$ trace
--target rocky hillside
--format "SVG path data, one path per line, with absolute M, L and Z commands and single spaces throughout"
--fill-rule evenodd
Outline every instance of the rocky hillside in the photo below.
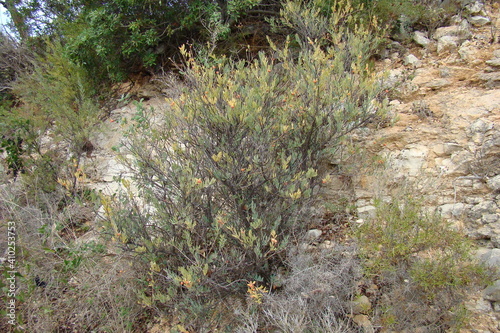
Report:
M 389 54 L 388 58 L 379 63 L 380 69 L 389 71 L 388 81 L 398 92 L 389 100 L 396 119 L 393 126 L 362 132 L 358 138 L 369 151 L 382 157 L 388 167 L 385 175 L 357 176 L 355 183 L 355 199 L 360 217 L 370 216 L 375 208 L 371 205 L 374 195 L 390 194 L 390 190 L 410 180 L 415 183 L 424 196 L 429 209 L 438 209 L 442 215 L 481 245 L 478 256 L 490 266 L 500 270 L 500 46 L 497 35 L 500 27 L 499 3 L 489 8 L 476 3 L 470 7 L 472 16 L 468 20 L 456 19 L 455 25 L 439 28 L 430 36 L 420 32 L 414 34 L 414 46 L 408 49 L 396 47 L 397 51 Z M 490 287 L 481 295 L 474 296 L 469 307 L 478 317 L 476 332 L 495 332 L 500 330 L 498 322 L 500 307 L 500 284 L 498 280 L 494 287 Z

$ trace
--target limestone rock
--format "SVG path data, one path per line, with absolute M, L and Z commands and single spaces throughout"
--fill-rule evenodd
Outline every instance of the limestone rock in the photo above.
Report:
M 443 78 L 439 79 L 435 79 L 427 83 L 425 86 L 432 89 L 433 90 L 441 89 L 442 88 L 451 85 L 452 82 L 449 79 Z
M 494 302 L 493 304 L 493 308 L 495 312 L 500 312 L 500 302 Z M 499 327 L 500 329 L 500 324 Z
M 477 14 L 481 14 L 484 13 L 484 5 L 482 2 L 478 1 L 474 1 L 466 5 L 465 8 L 467 12 L 473 15 Z
M 411 54 L 405 56 L 404 60 L 404 64 L 406 65 L 410 65 L 414 67 L 419 67 L 421 66 L 421 62 L 415 55 Z
M 495 192 L 499 192 L 500 190 L 500 175 L 498 175 L 492 178 L 488 179 L 487 183 L 489 188 Z
M 500 249 L 496 248 L 495 249 L 491 249 L 487 250 L 487 252 L 483 254 L 479 257 L 481 262 L 485 264 L 486 266 L 500 271 Z
M 358 217 L 359 217 L 366 220 L 367 219 L 369 219 L 375 217 L 376 207 L 369 205 L 370 206 L 366 206 L 358 208 Z
M 443 36 L 438 39 L 437 48 L 437 53 L 440 54 L 445 53 L 443 52 L 448 52 L 456 50 L 458 47 L 458 39 L 453 36 L 449 36 L 445 35 L 447 36 Z
M 484 81 L 487 88 L 495 88 L 499 86 L 500 86 L 500 73 L 498 72 L 494 72 L 492 73 L 480 73 L 477 77 L 480 81 Z
M 419 31 L 415 31 L 413 35 L 413 38 L 414 42 L 420 46 L 424 47 L 428 47 L 431 42 L 432 41 L 428 38 L 427 37 L 425 33 Z
M 366 315 L 360 314 L 353 316 L 353 322 L 359 326 L 362 327 L 365 333 L 374 333 L 375 331 L 372 324 L 371 323 L 368 316 Z
M 322 230 L 316 229 L 312 229 L 308 231 L 307 230 L 306 237 L 309 240 L 314 240 L 319 238 L 322 234 Z
M 493 58 L 495 59 L 488 60 L 487 59 L 486 64 L 493 67 L 500 67 L 500 58 Z
M 461 59 L 465 61 L 469 61 L 476 60 L 477 48 L 469 41 L 465 41 L 460 47 L 458 51 L 459 54 Z
M 445 36 L 450 37 L 455 37 L 455 40 L 457 43 L 462 42 L 472 37 L 472 33 L 471 32 L 468 24 L 466 20 L 463 20 L 459 25 L 437 28 L 433 36 L 434 40 L 438 40 Z
M 486 214 L 491 214 L 496 213 L 498 207 L 494 201 L 483 201 L 478 204 L 472 207 L 468 212 L 469 217 L 476 220 L 480 219 Z
M 453 204 L 446 204 L 442 205 L 439 207 L 439 211 L 443 217 L 447 218 L 451 218 L 452 217 L 457 218 L 461 216 L 464 211 L 464 208 L 467 206 L 463 203 L 455 203 Z
M 483 214 L 481 221 L 484 224 L 492 224 L 497 223 L 500 219 L 500 215 L 498 214 L 486 213 L 488 214 Z
M 453 143 L 448 142 L 443 144 L 443 152 L 445 156 L 449 156 L 456 152 L 457 152 L 463 149 L 459 144 Z
M 500 280 L 496 280 L 493 284 L 487 287 L 483 292 L 484 298 L 491 301 L 496 302 L 500 302 Z
M 478 27 L 486 25 L 490 23 L 491 23 L 491 21 L 488 17 L 482 16 L 473 16 L 469 18 L 469 22 L 474 26 Z
M 393 69 L 388 72 L 387 76 L 383 82 L 382 83 L 383 88 L 388 89 L 388 88 L 392 88 L 396 86 L 401 83 L 404 79 L 404 74 L 402 69 Z
M 491 311 L 492 310 L 491 303 L 488 301 L 483 299 L 479 299 L 476 303 L 474 308 L 473 309 L 478 312 L 483 313 L 487 313 Z
M 400 156 L 394 162 L 394 166 L 406 175 L 415 176 L 419 173 L 423 166 L 428 152 L 428 148 L 422 145 L 412 145 L 401 152 Z
M 485 119 L 481 118 L 480 118 L 475 121 L 466 129 L 466 133 L 468 137 L 472 139 L 473 142 L 479 145 L 483 144 L 485 134 L 489 131 L 493 129 L 494 126 L 493 123 Z

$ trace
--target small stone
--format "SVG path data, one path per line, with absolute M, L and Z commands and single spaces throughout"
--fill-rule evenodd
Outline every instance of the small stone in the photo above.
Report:
M 496 312 L 500 312 L 500 302 L 494 302 L 493 305 L 493 310 Z
M 318 229 L 312 229 L 308 231 L 307 230 L 306 237 L 309 240 L 314 240 L 320 237 L 322 234 L 323 233 L 322 230 Z
M 499 192 L 500 190 L 500 175 L 498 175 L 496 176 L 491 178 L 487 180 L 487 184 L 490 189 L 495 192 Z
M 363 328 L 365 333 L 371 333 L 375 332 L 375 331 L 367 315 L 360 314 L 353 316 L 353 322 L 359 326 Z
M 325 241 L 318 246 L 321 249 L 331 249 L 335 246 L 334 245 L 331 241 L 327 240 Z
M 461 59 L 465 61 L 478 60 L 476 57 L 477 50 L 475 46 L 469 41 L 465 41 L 460 47 L 458 51 L 459 54 Z
M 474 133 L 485 133 L 490 130 L 493 129 L 494 126 L 492 122 L 480 118 L 475 121 L 469 126 L 468 131 L 473 134 Z
M 368 314 L 370 311 L 372 307 L 371 303 L 367 296 L 363 295 L 358 297 L 352 302 L 352 310 L 354 314 Z
M 484 214 L 481 221 L 486 224 L 491 224 L 495 223 L 499 221 L 500 217 L 498 214 Z
M 455 37 L 455 42 L 461 42 L 466 40 L 470 38 L 472 34 L 469 29 L 469 25 L 467 21 L 463 20 L 459 25 L 437 28 L 433 36 L 434 40 L 438 40 L 445 36 L 450 37 Z
M 448 78 L 452 76 L 452 72 L 451 72 L 450 68 L 446 67 L 439 69 L 439 73 L 440 77 L 444 78 Z
M 488 17 L 480 16 L 473 16 L 469 18 L 469 22 L 474 26 L 478 27 L 486 25 L 490 23 L 491 23 L 491 21 Z
M 499 86 L 500 84 L 500 73 L 498 72 L 495 72 L 491 73 L 480 73 L 477 77 L 480 81 L 485 81 L 485 85 L 489 88 L 495 88 Z
M 496 280 L 493 285 L 488 286 L 483 292 L 485 300 L 486 299 L 495 302 L 499 302 L 500 300 L 500 280 Z
M 450 155 L 458 151 L 462 150 L 462 148 L 459 144 L 453 143 L 444 143 L 443 148 L 445 156 L 446 155 Z
M 493 58 L 495 59 L 488 60 L 487 59 L 486 64 L 493 67 L 500 67 L 500 58 Z
M 465 6 L 466 10 L 471 14 L 478 14 L 482 12 L 483 12 L 484 4 L 479 1 L 475 1 L 475 2 L 470 3 Z
M 494 236 L 492 232 L 491 228 L 487 227 L 481 227 L 468 232 L 468 236 L 475 240 L 483 240 L 481 239 L 488 240 L 492 240 L 490 239 Z
M 459 15 L 455 15 L 450 18 L 450 24 L 454 26 L 454 25 L 458 25 L 462 22 L 463 18 Z
M 410 65 L 414 67 L 420 67 L 421 63 L 421 62 L 415 55 L 411 54 L 405 56 L 404 60 L 404 64 L 406 65 Z
M 365 219 L 369 219 L 375 217 L 376 207 L 369 205 L 370 206 L 366 206 L 358 208 L 358 217 L 365 220 Z
M 414 42 L 420 46 L 425 47 L 427 47 L 431 42 L 432 41 L 428 38 L 427 37 L 425 33 L 419 31 L 415 31 L 413 37 Z
M 458 42 L 456 37 L 450 36 L 443 36 L 438 39 L 437 50 L 437 54 L 441 54 L 445 52 L 454 50 L 458 48 Z
M 441 157 L 445 156 L 444 149 L 444 145 L 442 144 L 437 144 L 432 147 L 432 150 L 436 156 Z
M 443 78 L 441 79 L 435 79 L 427 83 L 425 86 L 432 89 L 433 90 L 437 90 L 444 87 L 451 85 L 451 81 L 447 79 Z
M 382 83 L 383 88 L 386 89 L 393 88 L 395 87 L 404 80 L 404 74 L 402 68 L 398 68 L 398 69 L 390 69 L 386 78 Z
M 483 299 L 479 299 L 476 303 L 474 309 L 479 312 L 486 313 L 490 312 L 492 310 L 491 303 L 488 301 Z
M 483 215 L 487 214 L 491 214 L 496 212 L 498 207 L 494 201 L 481 201 L 480 203 L 474 206 L 469 210 L 468 211 L 468 216 L 473 219 L 479 219 L 483 217 Z
M 464 210 L 465 204 L 461 203 L 457 203 L 453 204 L 445 204 L 439 207 L 439 210 L 442 216 L 448 218 L 454 217 L 457 218 L 461 216 Z
M 490 268 L 500 270 L 500 249 L 494 248 L 496 249 L 491 249 L 486 252 L 479 257 L 480 261 L 485 265 Z

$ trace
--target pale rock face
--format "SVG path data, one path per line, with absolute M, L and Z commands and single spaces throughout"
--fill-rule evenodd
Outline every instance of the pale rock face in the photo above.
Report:
M 454 203 L 450 204 L 446 204 L 439 207 L 439 210 L 442 216 L 446 218 L 452 218 L 450 217 L 460 218 L 463 213 L 466 206 L 464 203 Z
M 496 192 L 500 192 L 500 175 L 497 175 L 497 176 L 490 178 L 487 182 L 488 186 L 492 191 Z
M 428 152 L 428 148 L 422 145 L 411 145 L 405 149 L 404 149 L 394 161 L 394 165 L 396 169 L 400 170 L 400 174 L 405 174 L 411 176 L 415 176 L 419 174 L 425 162 Z
M 475 46 L 469 41 L 465 41 L 460 47 L 458 51 L 459 54 L 461 59 L 465 61 L 472 61 L 476 59 L 477 50 Z
M 484 14 L 484 4 L 479 1 L 475 1 L 471 3 L 470 3 L 465 6 L 466 11 L 471 14 L 473 15 L 480 14 Z
M 450 52 L 455 50 L 459 48 L 458 47 L 459 42 L 457 37 L 445 35 L 439 38 L 437 44 L 437 52 L 438 54 L 442 54 L 446 52 Z

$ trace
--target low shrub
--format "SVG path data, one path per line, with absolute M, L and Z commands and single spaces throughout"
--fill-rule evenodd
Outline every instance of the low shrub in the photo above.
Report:
M 426 327 L 432 330 L 442 330 L 459 327 L 464 317 L 461 305 L 470 289 L 484 284 L 488 279 L 488 274 L 485 268 L 478 264 L 472 256 L 472 243 L 460 232 L 451 228 L 440 216 L 432 213 L 423 213 L 421 203 L 412 196 L 403 196 L 390 202 L 376 201 L 376 217 L 359 228 L 356 233 L 360 246 L 366 278 L 380 287 L 383 297 L 378 299 L 374 316 L 384 328 L 400 330 Z
M 20 99 L 20 105 L 17 109 L 12 111 L 7 119 L 13 118 L 12 127 L 19 123 L 26 124 L 29 128 L 16 137 L 18 142 L 23 142 L 20 148 L 24 150 L 21 155 L 19 150 L 13 156 L 22 161 L 28 185 L 33 181 L 44 185 L 43 190 L 52 192 L 57 185 L 58 178 L 69 184 L 70 192 L 76 191 L 77 175 L 82 155 L 88 151 L 88 147 L 92 145 L 89 138 L 99 120 L 100 111 L 95 98 L 95 92 L 83 68 L 71 62 L 64 53 L 64 49 L 61 43 L 56 41 L 47 41 L 47 49 L 45 54 L 33 62 L 33 70 L 23 73 L 14 84 L 13 91 Z M 53 144 L 49 146 L 45 143 L 49 137 Z M 21 132 L 12 129 L 16 134 Z M 39 184 L 34 187 L 39 188 Z

